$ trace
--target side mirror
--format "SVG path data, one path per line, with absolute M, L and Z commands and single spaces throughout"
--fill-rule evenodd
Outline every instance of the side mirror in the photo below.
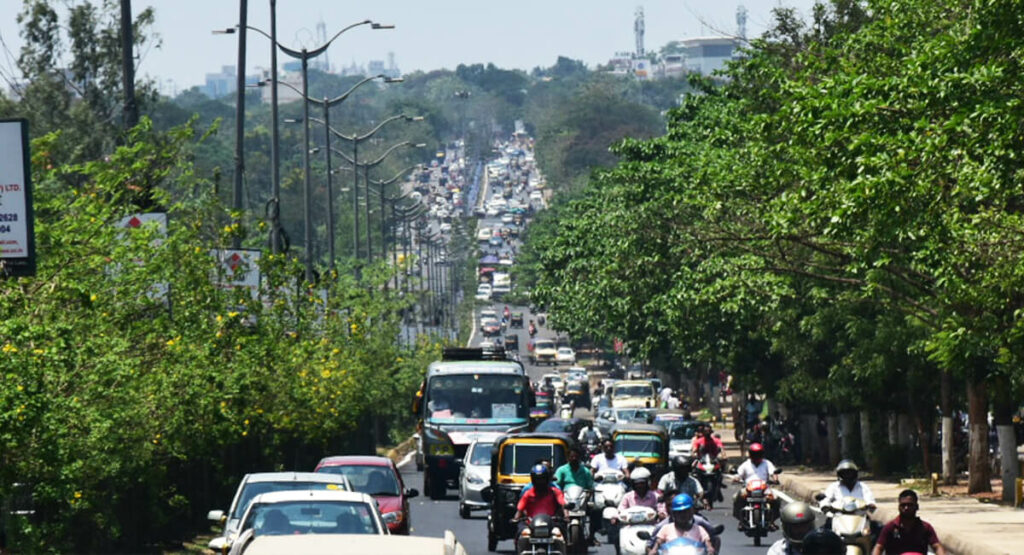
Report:
M 814 498 L 816 501 L 821 502 L 826 496 L 824 493 L 820 492 L 816 494 L 815 494 Z
M 414 488 L 410 488 L 405 491 L 405 496 L 408 498 L 414 498 L 419 496 L 419 491 Z
M 211 521 L 222 522 L 225 518 L 225 514 L 223 510 L 210 510 L 207 515 L 207 519 Z
M 651 536 L 650 532 L 645 530 L 642 530 L 637 532 L 636 536 L 640 539 L 646 541 L 650 540 Z

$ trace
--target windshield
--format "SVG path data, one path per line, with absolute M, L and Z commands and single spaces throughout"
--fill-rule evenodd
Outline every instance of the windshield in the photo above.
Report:
M 341 474 L 347 477 L 354 491 L 374 495 L 398 496 L 401 494 L 399 484 L 390 468 L 384 466 L 362 465 L 339 465 L 321 467 L 318 472 Z
M 549 419 L 540 423 L 535 430 L 536 432 L 555 433 L 567 433 L 572 431 L 573 425 L 572 421 L 557 419 Z
M 371 508 L 368 504 L 359 502 L 335 501 L 318 501 L 304 500 L 254 505 L 240 530 L 253 529 L 253 536 L 268 535 L 284 535 L 314 533 L 381 534 Z
M 678 421 L 670 423 L 669 430 L 670 438 L 674 440 L 688 440 L 694 438 L 698 424 L 697 422 L 692 422 Z
M 426 408 L 430 419 L 489 419 L 512 420 L 527 418 L 529 407 L 522 377 L 514 375 L 456 374 L 432 377 L 428 385 Z
M 238 504 L 230 517 L 238 519 L 242 517 L 254 497 L 260 494 L 278 491 L 311 490 L 345 490 L 344 485 L 339 483 L 333 483 L 298 481 L 290 481 L 272 482 L 248 482 L 244 487 L 240 495 Z
M 648 397 L 652 396 L 652 388 L 648 385 L 624 385 L 614 387 L 613 397 L 617 398 L 630 397 Z
M 548 444 L 533 444 L 517 443 L 515 444 L 506 444 L 502 449 L 500 465 L 501 474 L 506 475 L 516 474 L 521 475 L 529 475 L 531 467 L 543 461 L 550 461 L 553 468 L 557 468 L 565 463 L 565 449 L 562 445 Z
M 554 350 L 555 346 L 554 342 L 544 340 L 546 341 L 535 341 L 535 349 Z
M 493 445 L 489 443 L 477 443 L 470 454 L 470 459 L 469 464 L 476 466 L 490 465 Z
M 655 458 L 660 456 L 662 443 L 659 437 L 655 435 L 639 434 L 620 434 L 615 438 L 616 451 L 627 457 L 650 457 Z

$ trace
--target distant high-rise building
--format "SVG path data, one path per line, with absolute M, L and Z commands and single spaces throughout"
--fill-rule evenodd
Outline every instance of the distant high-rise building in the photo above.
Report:
M 210 73 L 206 74 L 205 85 L 200 88 L 201 92 L 212 98 L 219 98 L 236 92 L 236 75 L 235 66 L 222 66 L 220 73 Z
M 727 61 L 731 60 L 739 44 L 737 39 L 732 37 L 696 37 L 679 41 L 681 46 L 685 49 L 685 63 L 687 71 L 708 75 L 717 70 L 722 69 Z

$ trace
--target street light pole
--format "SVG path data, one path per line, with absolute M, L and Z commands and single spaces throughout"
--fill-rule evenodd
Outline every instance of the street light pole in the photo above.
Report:
M 271 155 L 272 177 L 272 189 L 270 210 L 271 226 L 270 236 L 272 253 L 277 254 L 281 252 L 282 246 L 282 241 L 280 215 L 280 177 L 279 154 L 279 123 L 278 100 L 278 84 L 276 22 L 276 0 L 269 0 L 270 6 L 271 68 L 271 110 L 272 126 Z
M 301 57 L 302 69 L 303 122 L 304 130 L 304 151 L 303 155 L 304 167 L 304 228 L 305 264 L 305 278 L 307 282 L 313 282 L 312 223 L 311 219 L 312 207 L 312 198 L 310 171 L 310 141 L 308 89 L 308 52 L 303 48 Z
M 325 96 L 323 103 L 323 113 L 325 124 L 325 158 L 327 174 L 327 190 L 328 200 L 327 204 L 328 254 L 329 260 L 328 267 L 332 279 L 334 278 L 336 257 L 335 248 L 334 198 L 331 157 L 331 135 L 329 130 L 330 122 L 329 116 L 330 110 L 330 104 Z
M 233 219 L 240 218 L 243 207 L 244 140 L 245 94 L 246 35 L 247 21 L 247 0 L 240 0 L 240 6 L 236 79 L 236 127 L 235 168 L 233 198 L 232 208 L 236 213 Z M 241 245 L 241 236 L 235 231 L 232 242 L 233 248 L 238 249 Z

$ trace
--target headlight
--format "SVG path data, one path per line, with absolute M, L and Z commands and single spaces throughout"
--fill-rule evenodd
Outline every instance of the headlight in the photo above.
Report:
M 393 512 L 387 512 L 382 515 L 382 520 L 387 524 L 397 524 L 402 522 L 402 512 L 398 511 Z
M 481 485 L 487 482 L 478 476 L 473 474 L 469 474 L 467 480 L 470 484 L 477 485 Z

